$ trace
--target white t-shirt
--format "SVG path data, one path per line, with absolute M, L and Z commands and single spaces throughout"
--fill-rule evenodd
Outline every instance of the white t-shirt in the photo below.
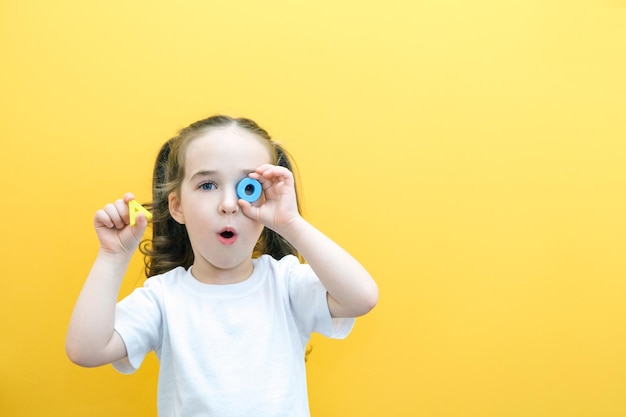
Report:
M 332 338 L 344 338 L 350 333 L 355 319 L 332 319 L 327 305 L 326 290 L 308 265 L 300 263 L 295 256 L 287 256 L 279 261 L 265 255 L 254 260 L 254 271 L 246 281 L 230 285 L 210 285 L 199 282 L 191 275 L 191 271 L 180 267 L 161 275 L 152 277 L 117 305 L 115 328 L 126 344 L 130 367 L 117 363 L 113 365 L 122 373 L 132 373 L 139 367 L 147 353 L 154 350 L 160 361 L 158 396 L 158 409 L 160 417 L 183 416 L 256 417 L 309 416 L 304 357 L 306 346 L 312 332 L 317 332 Z

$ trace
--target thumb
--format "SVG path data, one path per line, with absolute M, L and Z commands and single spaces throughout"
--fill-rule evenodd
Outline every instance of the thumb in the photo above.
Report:
M 260 222 L 260 211 L 259 207 L 255 207 L 251 205 L 248 201 L 241 199 L 240 198 L 239 203 L 239 204 L 241 208 L 244 215 L 250 218 L 259 222 Z
M 143 238 L 144 233 L 147 227 L 148 222 L 144 214 L 137 214 L 135 226 L 127 225 L 124 229 L 120 231 L 119 237 L 119 241 L 124 250 L 130 253 L 136 250 Z
M 140 212 L 136 214 L 135 221 L 136 222 L 135 226 L 131 226 L 132 231 L 134 236 L 139 240 L 141 240 L 145 231 L 147 228 L 148 224 L 148 220 L 146 216 L 146 214 Z

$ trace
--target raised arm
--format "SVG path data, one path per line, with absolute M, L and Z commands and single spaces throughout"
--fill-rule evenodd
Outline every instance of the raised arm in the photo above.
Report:
M 356 259 L 336 243 L 300 216 L 297 209 L 294 186 L 293 174 L 285 168 L 269 165 L 262 165 L 250 176 L 259 180 L 263 185 L 265 200 L 259 207 L 254 207 L 241 199 L 240 203 L 244 212 L 278 233 L 295 247 L 307 261 L 327 290 L 329 309 L 333 317 L 355 317 L 367 314 L 378 302 L 378 287 L 369 273 Z
M 98 210 L 94 218 L 94 224 L 100 243 L 98 254 L 76 303 L 70 322 L 66 339 L 66 352 L 71 361 L 79 365 L 89 367 L 99 366 L 121 360 L 127 356 L 125 346 L 120 336 L 114 331 L 115 309 L 121 284 L 129 263 L 140 241 L 147 226 L 147 220 L 143 213 L 138 213 L 136 220 L 137 224 L 133 228 L 129 224 L 128 202 L 135 197 L 129 193 L 123 198 Z
M 372 277 L 356 259 L 332 240 L 312 225 L 302 219 L 280 234 L 286 239 L 302 254 L 328 291 L 328 303 L 332 317 L 354 317 L 361 316 L 367 313 L 377 304 L 378 296 L 378 288 Z

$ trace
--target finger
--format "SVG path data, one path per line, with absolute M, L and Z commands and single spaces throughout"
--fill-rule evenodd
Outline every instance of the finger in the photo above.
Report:
M 266 164 L 257 168 L 254 172 L 249 172 L 248 177 L 252 178 L 262 183 L 265 181 L 266 183 L 266 179 L 264 175 L 264 174 L 267 170 L 268 167 L 271 167 L 271 165 Z
M 148 225 L 148 220 L 145 214 L 146 213 L 138 212 L 135 219 L 136 222 L 135 227 L 132 228 L 133 232 L 138 239 L 141 239 Z
M 248 201 L 241 199 L 240 198 L 238 202 L 241 208 L 244 215 L 252 219 L 260 222 L 259 217 L 259 208 L 252 206 Z
M 103 209 L 108 216 L 113 225 L 114 228 L 121 229 L 125 227 L 124 215 L 125 213 L 127 217 L 127 209 L 124 208 L 123 200 L 118 200 L 113 203 L 107 204 Z
M 263 171 L 263 177 L 268 179 L 275 183 L 279 182 L 283 182 L 289 184 L 293 184 L 294 181 L 292 172 L 283 167 L 273 166 Z
M 135 198 L 134 194 L 130 192 L 128 192 L 124 195 L 123 200 L 127 205 L 132 199 L 133 201 Z
M 263 164 L 256 168 L 255 172 L 261 175 L 268 170 L 274 167 L 274 165 L 270 164 Z
M 107 213 L 104 209 L 99 209 L 96 213 L 94 217 L 94 223 L 96 227 L 103 226 L 110 229 L 115 227 L 115 225 L 108 214 Z
M 130 211 L 128 203 L 126 200 L 126 197 L 122 198 L 124 199 L 120 199 L 116 200 L 114 204 L 123 222 L 122 227 L 122 228 L 129 224 L 130 222 Z

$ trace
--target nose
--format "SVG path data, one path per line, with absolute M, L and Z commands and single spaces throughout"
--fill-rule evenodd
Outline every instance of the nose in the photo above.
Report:
M 227 187 L 233 189 L 224 190 L 222 196 L 221 200 L 218 207 L 218 211 L 222 214 L 233 214 L 239 212 L 238 198 L 234 187 Z

